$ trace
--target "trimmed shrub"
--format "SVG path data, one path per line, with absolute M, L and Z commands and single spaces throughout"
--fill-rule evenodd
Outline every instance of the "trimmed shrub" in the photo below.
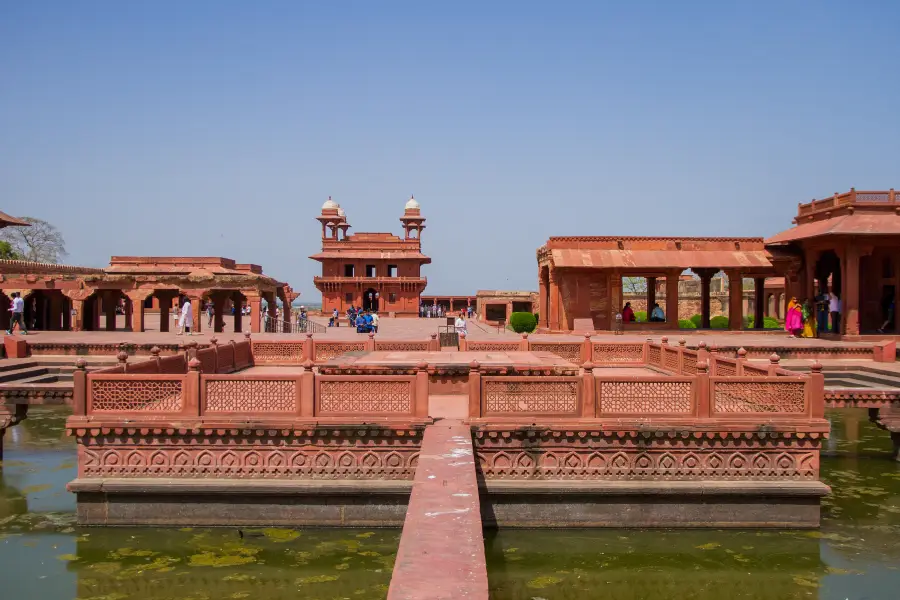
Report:
M 764 317 L 764 321 L 763 326 L 764 329 L 778 329 L 782 328 L 782 324 L 776 319 L 771 317 Z M 753 328 L 755 323 L 755 318 L 752 316 L 745 318 L 746 328 Z
M 729 325 L 729 319 L 725 316 L 720 315 L 710 318 L 710 327 L 713 329 L 727 329 Z
M 696 329 L 697 327 L 691 319 L 679 319 L 679 328 L 684 329 Z
M 694 326 L 694 328 L 700 328 L 702 321 L 702 315 L 698 314 L 696 314 L 692 316 L 691 315 L 690 320 Z
M 513 312 L 510 316 L 509 323 L 510 327 L 517 333 L 529 333 L 534 331 L 537 325 L 537 320 L 532 313 L 522 312 Z
M 636 321 L 643 322 L 647 322 L 648 320 L 646 311 L 635 311 L 634 313 Z

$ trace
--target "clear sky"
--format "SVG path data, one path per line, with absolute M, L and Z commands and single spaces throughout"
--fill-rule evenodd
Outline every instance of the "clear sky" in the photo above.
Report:
M 399 231 L 403 204 L 413 192 L 428 220 L 422 243 L 434 262 L 424 268 L 429 293 L 467 294 L 479 289 L 537 289 L 536 249 L 551 235 L 772 235 L 790 226 L 797 204 L 845 190 L 900 187 L 900 1 L 658 2 L 443 2 L 163 1 L 149 2 L 0 0 L 0 211 L 44 218 L 63 230 L 72 263 L 102 267 L 111 255 L 219 255 L 263 265 L 266 273 L 292 284 L 311 303 L 321 299 L 311 282 L 320 265 L 306 258 L 320 248 L 320 228 L 314 218 L 329 194 L 344 207 L 355 231 Z

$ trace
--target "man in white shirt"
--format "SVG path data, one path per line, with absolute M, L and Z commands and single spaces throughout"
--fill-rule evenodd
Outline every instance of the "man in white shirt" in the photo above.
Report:
M 187 335 L 192 335 L 192 326 L 193 320 L 192 307 L 189 298 L 186 298 L 182 306 L 179 324 L 181 331 L 178 335 L 182 333 L 187 333 Z
M 13 292 L 11 304 L 9 311 L 11 312 L 11 318 L 9 328 L 6 333 L 12 335 L 16 325 L 18 323 L 22 335 L 27 335 L 27 331 L 24 318 L 24 301 L 18 292 Z
M 840 334 L 840 324 L 841 302 L 839 298 L 833 291 L 829 293 L 829 311 L 831 315 L 831 319 L 832 333 Z
M 454 324 L 455 328 L 457 334 L 467 336 L 467 326 L 466 322 L 461 313 L 456 319 Z
M 377 312 L 372 312 L 371 316 L 373 331 L 373 333 L 378 333 L 379 316 Z

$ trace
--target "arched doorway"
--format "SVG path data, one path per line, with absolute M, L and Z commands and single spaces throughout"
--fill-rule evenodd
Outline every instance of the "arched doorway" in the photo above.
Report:
M 379 308 L 379 294 L 374 288 L 368 288 L 363 295 L 363 310 L 368 311 L 373 311 L 377 312 Z

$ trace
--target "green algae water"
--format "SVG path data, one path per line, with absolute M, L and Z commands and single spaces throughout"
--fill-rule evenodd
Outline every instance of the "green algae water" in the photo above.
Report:
M 895 599 L 900 597 L 900 464 L 889 459 L 889 436 L 868 423 L 865 411 L 830 411 L 833 432 L 822 461 L 823 478 L 834 490 L 824 503 L 821 531 L 523 530 L 486 531 L 485 539 L 491 597 L 498 600 L 625 599 Z M 6 431 L 6 457 L 0 473 L 0 599 L 105 600 L 322 599 L 385 598 L 399 540 L 400 530 L 336 530 L 244 529 L 242 539 L 234 528 L 83 528 L 75 526 L 74 499 L 64 485 L 75 477 L 75 441 L 64 436 L 65 409 L 32 407 L 28 420 Z

